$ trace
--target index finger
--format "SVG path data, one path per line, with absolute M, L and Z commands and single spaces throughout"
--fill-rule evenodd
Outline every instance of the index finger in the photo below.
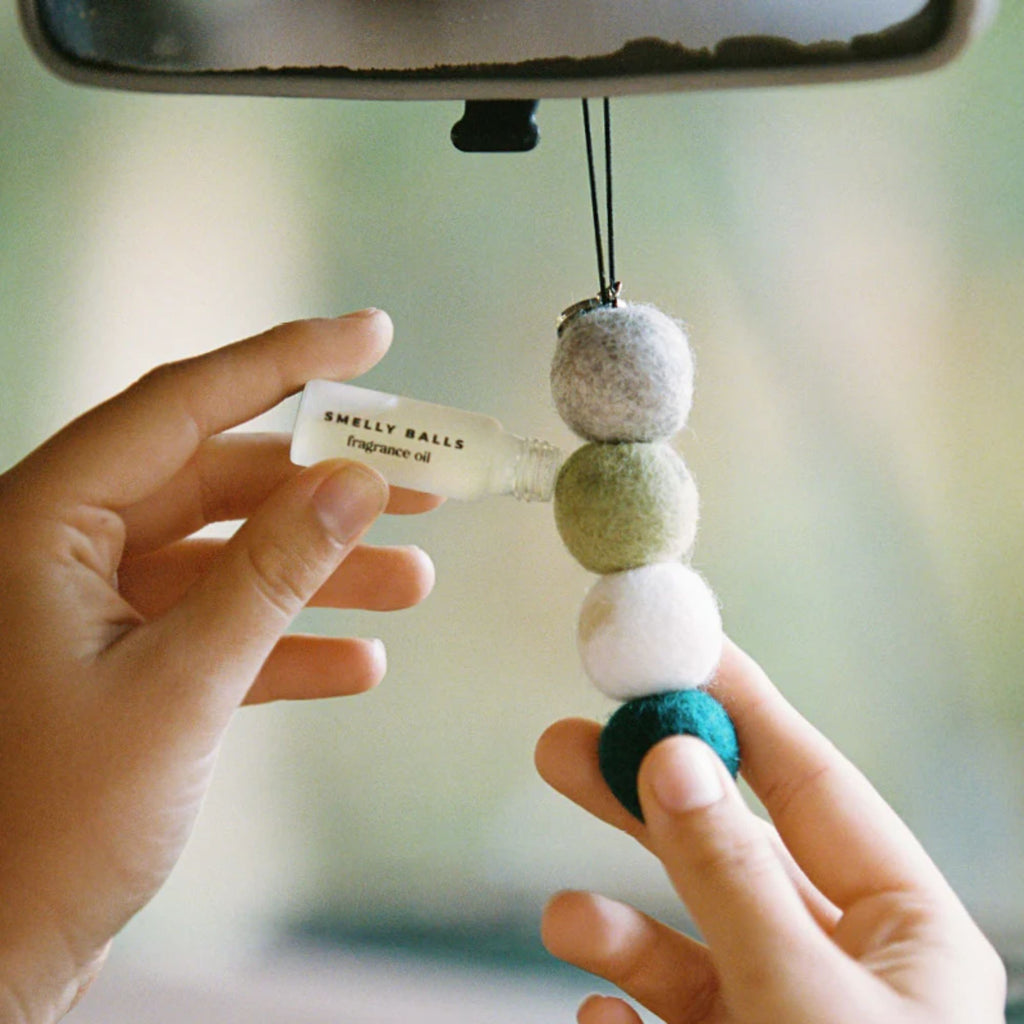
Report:
M 190 459 L 202 441 L 262 413 L 301 388 L 311 378 L 348 379 L 368 370 L 386 353 L 393 328 L 387 315 L 377 310 L 364 310 L 341 318 L 298 321 L 281 325 L 254 337 L 199 356 L 161 366 L 118 395 L 83 415 L 48 441 L 22 464 L 21 473 L 44 470 L 40 484 L 50 499 L 61 496 L 102 507 L 117 508 L 139 501 L 173 476 Z
M 535 754 L 536 767 L 544 780 L 556 790 L 601 820 L 627 833 L 650 851 L 654 852 L 646 826 L 620 803 L 609 788 L 601 773 L 598 751 L 601 726 L 598 722 L 579 719 L 567 719 L 555 723 L 547 729 L 538 742 Z M 768 841 L 811 915 L 826 931 L 834 927 L 837 916 L 836 908 L 813 885 L 770 824 L 757 817 L 756 825 L 764 831 Z
M 739 739 L 742 759 L 741 773 L 766 808 L 788 849 L 817 888 L 835 905 L 844 910 L 863 896 L 886 891 L 947 890 L 946 882 L 911 832 L 873 787 L 864 775 L 784 699 L 761 668 L 728 639 L 712 692 L 732 716 Z

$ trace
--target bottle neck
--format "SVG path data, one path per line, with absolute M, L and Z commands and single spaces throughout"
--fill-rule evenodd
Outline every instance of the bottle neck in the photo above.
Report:
M 550 501 L 553 495 L 556 478 L 566 455 L 559 448 L 545 441 L 534 438 L 521 438 L 514 435 L 507 435 L 513 450 L 502 490 L 523 501 Z

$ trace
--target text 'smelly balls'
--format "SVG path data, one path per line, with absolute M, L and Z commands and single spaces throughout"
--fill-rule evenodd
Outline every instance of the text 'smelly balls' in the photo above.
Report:
M 551 372 L 551 390 L 558 412 L 570 428 L 589 441 L 651 441 L 668 439 L 684 427 L 692 405 L 694 368 L 689 342 L 679 323 L 651 305 L 602 306 L 569 320 L 560 332 Z
M 583 667 L 596 688 L 613 699 L 625 701 L 655 693 L 700 687 L 710 679 L 722 655 L 723 632 L 719 606 L 713 593 L 698 573 L 679 562 L 665 562 L 601 577 L 588 592 L 580 611 L 577 639 Z
M 678 559 L 689 551 L 695 539 L 698 515 L 698 493 L 683 460 L 667 445 L 639 443 L 635 444 L 587 444 L 576 450 L 563 465 L 555 485 L 554 510 L 557 529 L 568 551 L 589 571 L 600 574 L 613 573 L 651 563 Z
M 730 717 L 720 703 L 704 690 L 688 689 L 639 698 L 622 705 L 610 718 L 599 737 L 599 767 L 606 782 L 619 801 L 636 817 L 643 820 L 637 785 L 637 777 L 644 758 L 653 746 L 671 736 L 685 734 L 697 736 L 714 749 L 733 776 L 738 773 L 740 761 L 738 740 Z

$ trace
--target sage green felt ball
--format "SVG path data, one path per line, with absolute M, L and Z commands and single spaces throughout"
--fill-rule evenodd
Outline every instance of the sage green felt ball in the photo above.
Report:
M 683 557 L 691 548 L 696 534 L 698 511 L 697 489 L 681 457 L 664 443 L 590 443 L 576 450 L 563 465 L 555 484 L 554 507 L 556 525 L 565 546 L 577 561 L 592 573 L 607 574 Z

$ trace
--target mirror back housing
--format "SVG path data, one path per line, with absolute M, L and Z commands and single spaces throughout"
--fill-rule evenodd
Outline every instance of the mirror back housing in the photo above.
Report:
M 254 69 L 207 67 L 197 70 L 153 60 L 120 59 L 114 54 L 75 45 L 71 31 L 61 33 L 54 11 L 66 9 L 67 22 L 101 16 L 105 3 L 114 12 L 120 0 L 19 0 L 20 18 L 29 43 L 46 67 L 67 81 L 106 88 L 162 92 L 395 100 L 534 100 L 558 97 L 606 96 L 711 89 L 853 81 L 922 72 L 943 65 L 959 54 L 993 15 L 996 0 L 923 0 L 918 14 L 878 32 L 855 36 L 847 41 L 800 44 L 779 36 L 747 35 L 725 38 L 712 47 L 689 48 L 657 38 L 633 38 L 615 52 L 585 57 L 545 58 L 501 62 L 439 63 L 434 66 L 385 69 L 352 69 L 339 60 L 336 66 L 260 66 Z M 561 0 L 571 13 L 574 0 Z M 160 11 L 158 2 L 145 9 Z

